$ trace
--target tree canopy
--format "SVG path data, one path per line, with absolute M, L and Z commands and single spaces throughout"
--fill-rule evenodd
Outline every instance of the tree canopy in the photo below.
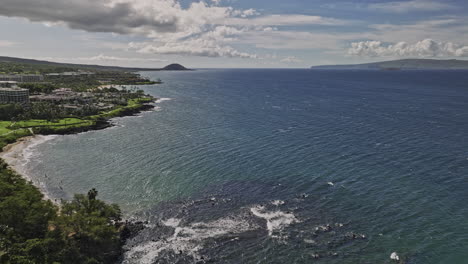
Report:
M 0 166 L 0 263 L 13 264 L 49 264 L 68 263 L 72 264 L 91 263 L 115 263 L 121 253 L 121 240 L 120 236 L 121 224 L 121 212 L 118 206 L 114 204 L 110 205 L 96 198 L 99 193 L 94 189 L 90 190 L 87 195 L 78 194 L 70 201 L 64 201 L 60 208 L 44 198 L 40 191 L 30 183 L 8 169 L 2 160 Z

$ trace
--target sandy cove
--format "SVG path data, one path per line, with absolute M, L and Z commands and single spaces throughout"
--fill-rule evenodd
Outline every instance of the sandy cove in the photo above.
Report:
M 54 201 L 54 200 L 49 197 L 41 183 L 36 181 L 28 175 L 25 166 L 28 162 L 31 154 L 32 148 L 38 145 L 46 142 L 58 136 L 55 135 L 50 135 L 46 136 L 42 135 L 37 135 L 33 136 L 29 136 L 18 139 L 16 142 L 5 146 L 0 154 L 0 158 L 2 158 L 9 166 L 9 168 L 17 173 L 27 180 L 32 182 L 43 194 L 45 198 Z

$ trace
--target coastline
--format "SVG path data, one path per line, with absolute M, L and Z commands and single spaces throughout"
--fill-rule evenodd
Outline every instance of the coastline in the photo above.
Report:
M 143 112 L 155 109 L 154 103 L 158 103 L 159 98 L 156 98 L 150 102 L 154 104 L 144 103 L 130 109 L 124 109 L 114 114 L 108 116 L 103 120 L 99 120 L 94 124 L 86 126 L 66 128 L 62 130 L 54 131 L 43 130 L 36 134 L 17 138 L 15 142 L 5 145 L 1 150 L 0 157 L 8 166 L 8 168 L 26 180 L 32 183 L 43 195 L 45 199 L 50 201 L 59 206 L 59 201 L 50 196 L 43 185 L 28 174 L 26 170 L 26 166 L 29 158 L 28 155 L 31 155 L 31 148 L 44 143 L 55 138 L 60 135 L 75 134 L 91 131 L 101 130 L 116 126 L 112 121 L 113 118 L 131 116 L 135 116 Z
M 57 202 L 48 194 L 43 186 L 27 173 L 25 165 L 26 166 L 29 159 L 28 155 L 31 155 L 31 148 L 44 143 L 55 138 L 58 135 L 35 135 L 33 136 L 28 136 L 21 138 L 19 138 L 16 142 L 9 144 L 3 148 L 2 152 L 0 152 L 0 158 L 4 160 L 8 164 L 8 168 L 16 173 L 26 180 L 30 182 L 43 194 L 45 199 L 49 200 L 57 205 Z

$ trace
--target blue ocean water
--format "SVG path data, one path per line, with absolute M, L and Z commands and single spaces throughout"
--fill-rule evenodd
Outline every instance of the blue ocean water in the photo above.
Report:
M 116 118 L 114 128 L 75 135 L 60 136 L 36 147 L 27 164 L 28 173 L 55 198 L 69 198 L 74 193 L 97 188 L 101 199 L 119 204 L 128 218 L 149 221 L 146 229 L 127 243 L 124 263 L 392 263 L 389 256 L 395 251 L 405 263 L 468 263 L 468 104 L 468 73 L 461 71 L 324 71 L 300 70 L 198 70 L 187 72 L 147 72 L 142 74 L 155 79 L 160 77 L 165 84 L 143 87 L 147 93 L 171 100 L 162 100 L 156 104 L 156 111 L 144 113 L 137 117 Z

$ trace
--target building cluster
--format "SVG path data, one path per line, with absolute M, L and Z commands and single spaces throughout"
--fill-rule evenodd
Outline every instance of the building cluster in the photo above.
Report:
M 76 93 L 68 89 L 64 88 L 56 90 L 51 95 L 36 95 L 29 97 L 29 89 L 23 89 L 18 87 L 18 83 L 40 82 L 44 81 L 44 76 L 39 74 L 4 74 L 0 76 L 0 104 L 10 104 L 12 103 L 29 104 L 31 100 L 59 102 L 60 101 L 67 101 L 71 102 L 79 100 L 81 102 L 85 101 L 88 99 L 85 95 Z M 95 73 L 92 72 L 79 71 L 75 72 L 52 73 L 44 75 L 48 78 L 68 76 L 89 76 Z
M 18 75 L 14 74 L 16 75 L 0 75 L 0 81 L 5 81 L 24 82 L 39 82 L 44 81 L 44 77 L 43 75 L 35 74 L 27 74 L 23 75 L 19 74 Z
M 53 91 L 49 94 L 45 94 L 33 95 L 29 97 L 31 101 L 40 102 L 47 102 L 62 106 L 62 107 L 72 109 L 79 109 L 85 106 L 89 106 L 97 108 L 102 110 L 109 109 L 113 108 L 116 104 L 124 104 L 126 99 L 122 99 L 121 95 L 117 93 L 103 93 L 81 92 L 76 92 L 71 89 L 67 88 L 61 88 Z
M 84 99 L 88 98 L 87 93 L 79 93 L 75 92 L 68 88 L 61 88 L 53 91 L 49 94 L 39 94 L 30 96 L 31 101 L 57 102 L 68 101 L 72 101 L 80 99 Z
M 66 77 L 83 76 L 90 76 L 95 74 L 94 72 L 78 71 L 76 72 L 70 72 L 54 73 L 50 73 L 44 75 L 49 78 Z
M 35 82 L 40 82 L 44 81 L 44 76 L 37 74 L 11 74 L 7 75 L 3 74 L 0 77 L 0 104 L 15 103 L 25 104 L 29 104 L 30 100 L 29 99 L 29 89 L 23 89 L 18 87 L 18 83 Z
M 0 81 L 0 104 L 11 103 L 29 104 L 29 90 L 27 89 L 19 88 L 16 81 Z
M 66 108 L 75 109 L 79 109 L 85 107 L 93 107 L 99 109 L 110 109 L 120 104 L 125 104 L 126 100 L 120 92 L 76 92 L 68 88 L 63 88 L 57 89 L 49 93 L 35 94 L 30 96 L 28 89 L 19 88 L 19 83 L 36 82 L 40 82 L 44 81 L 44 75 L 19 75 L 14 74 L 10 75 L 0 75 L 0 104 L 8 104 L 17 103 L 27 105 L 31 102 L 46 102 Z M 94 75 L 94 72 L 77 71 L 75 72 L 51 73 L 45 75 L 46 79 L 77 76 L 87 76 Z M 113 73 L 110 73 L 104 77 L 104 79 L 109 78 L 109 82 L 120 76 Z

